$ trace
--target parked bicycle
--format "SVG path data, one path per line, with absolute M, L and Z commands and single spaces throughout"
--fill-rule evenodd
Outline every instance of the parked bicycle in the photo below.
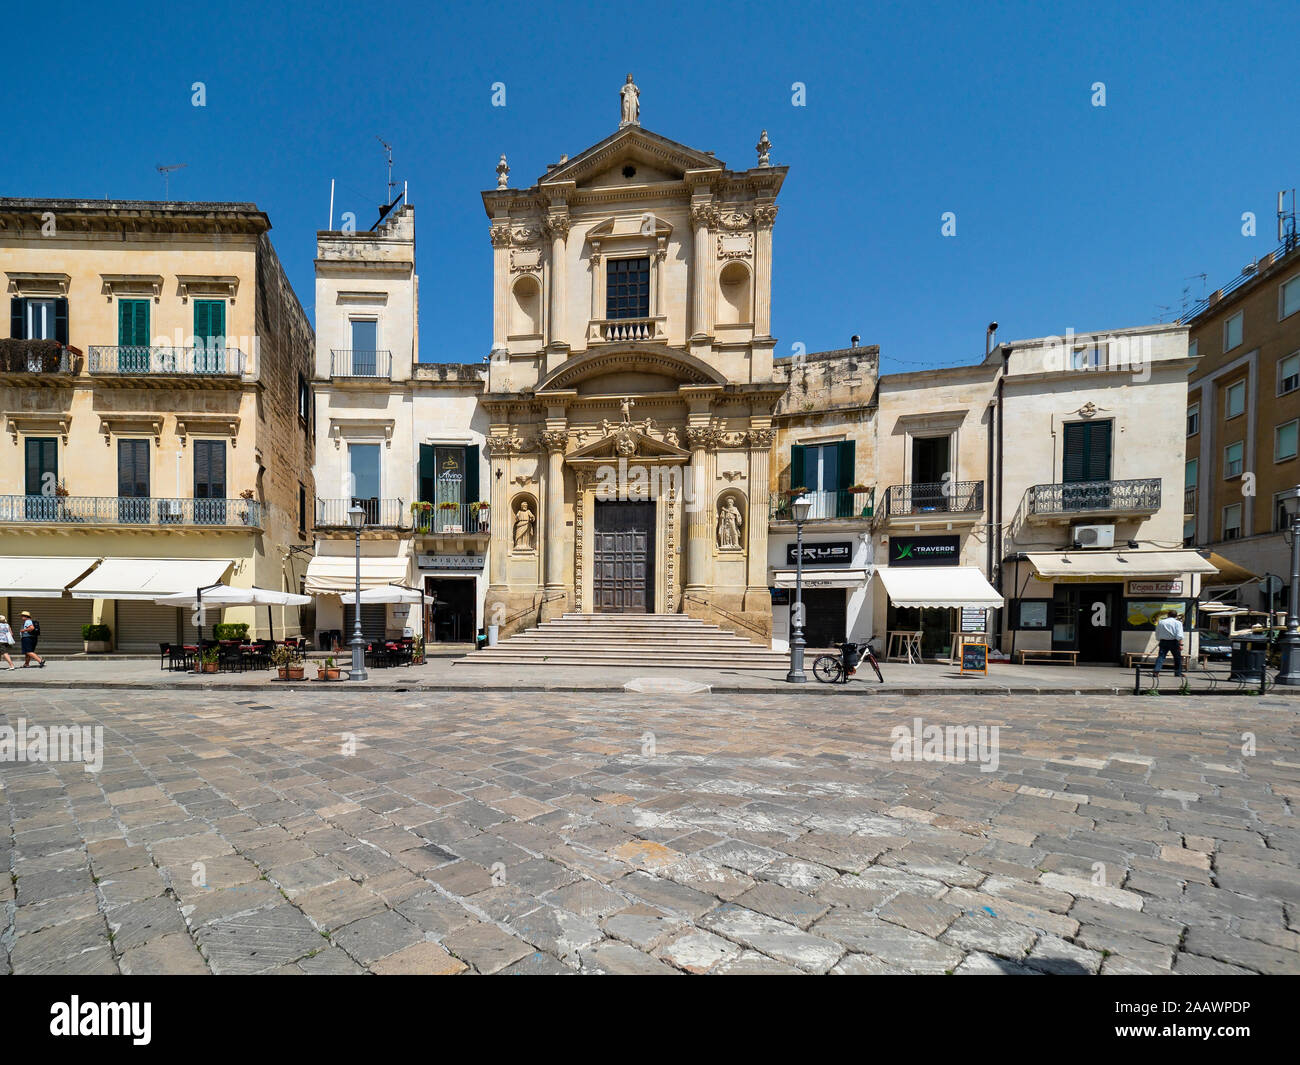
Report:
M 842 644 L 840 655 L 821 655 L 814 661 L 813 672 L 818 681 L 826 683 L 847 683 L 864 659 L 870 664 L 879 682 L 883 683 L 883 676 L 869 641 L 864 644 L 846 642 Z

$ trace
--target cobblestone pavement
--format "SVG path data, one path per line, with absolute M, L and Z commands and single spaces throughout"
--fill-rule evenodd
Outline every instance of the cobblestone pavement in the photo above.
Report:
M 1300 973 L 1300 837 L 1293 809 L 1300 792 L 1298 705 L 1290 699 L 1154 699 L 1100 696 L 817 699 L 814 691 L 785 696 L 656 697 L 439 693 L 29 691 L 0 696 L 0 725 L 103 725 L 105 765 L 92 775 L 77 764 L 0 762 L 0 973 L 905 973 Z M 990 760 L 891 760 L 894 727 L 922 725 L 999 727 L 996 769 Z

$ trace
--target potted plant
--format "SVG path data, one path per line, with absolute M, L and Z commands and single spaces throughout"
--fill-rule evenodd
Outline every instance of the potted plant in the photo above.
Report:
M 321 681 L 336 681 L 341 680 L 341 669 L 336 665 L 334 657 L 327 657 L 322 665 L 318 665 L 318 672 L 317 679 Z
M 85 654 L 93 654 L 108 653 L 112 650 L 111 635 L 111 630 L 109 626 L 101 624 L 87 624 L 82 626 L 83 645 Z
M 480 530 L 484 530 L 488 528 L 490 511 L 490 503 L 483 501 L 469 503 L 469 509 L 471 514 L 475 515 Z
M 300 681 L 304 679 L 305 669 L 302 659 L 302 654 L 295 648 L 281 644 L 276 646 L 272 653 L 272 662 L 276 666 L 280 680 Z
M 412 658 L 413 664 L 418 665 L 423 664 L 425 660 L 425 644 L 422 636 L 418 636 L 413 640 L 412 647 Z
M 198 660 L 199 671 L 206 674 L 210 673 L 215 675 L 219 670 L 219 656 L 220 652 L 218 647 L 210 647 L 203 650 L 199 653 Z

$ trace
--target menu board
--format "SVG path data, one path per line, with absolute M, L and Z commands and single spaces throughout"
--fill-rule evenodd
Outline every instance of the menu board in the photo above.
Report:
M 987 675 L 987 644 L 982 642 L 972 642 L 962 644 L 962 653 L 960 673 L 979 673 Z

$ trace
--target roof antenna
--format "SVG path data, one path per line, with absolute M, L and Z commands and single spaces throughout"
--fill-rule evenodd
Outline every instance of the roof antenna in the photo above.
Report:
M 379 206 L 380 215 L 369 231 L 373 232 L 382 223 L 395 206 L 405 198 L 405 184 L 402 192 L 394 198 L 393 192 L 395 185 L 392 178 L 392 147 L 380 137 L 376 137 L 386 150 L 388 171 L 387 192 L 387 202 Z
M 169 202 L 169 180 L 170 172 L 187 167 L 188 164 L 161 165 L 160 163 L 156 168 L 160 174 L 164 177 L 165 187 L 165 200 Z

